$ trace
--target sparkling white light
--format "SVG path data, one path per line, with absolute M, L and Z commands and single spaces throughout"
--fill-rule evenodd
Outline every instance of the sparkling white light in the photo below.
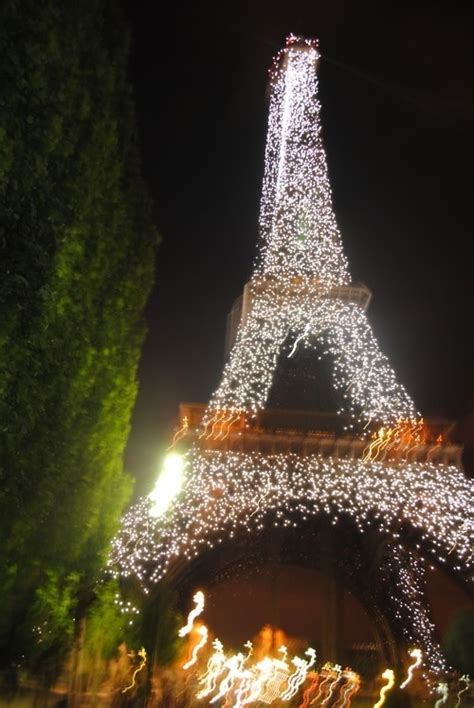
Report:
M 349 283 L 347 264 L 331 202 L 331 192 L 324 148 L 322 144 L 319 113 L 317 65 L 320 55 L 314 43 L 300 42 L 294 37 L 289 37 L 287 43 L 274 65 L 270 105 L 259 225 L 262 250 L 257 271 L 259 275 L 271 275 L 286 279 L 294 275 L 318 275 L 325 286 Z
M 301 456 L 294 454 L 271 455 L 192 449 L 186 453 L 187 463 L 182 492 L 163 518 L 155 519 L 150 514 L 151 500 L 143 499 L 125 515 L 120 533 L 114 540 L 110 565 L 118 564 L 122 573 L 136 575 L 146 584 L 160 580 L 174 557 L 194 558 L 203 549 L 232 538 L 237 529 L 252 533 L 265 527 L 270 512 L 275 512 L 278 526 L 293 526 L 312 515 L 326 512 L 336 520 L 342 514 L 350 514 L 361 531 L 374 524 L 397 540 L 399 524 L 404 520 L 420 532 L 420 536 L 436 559 L 460 570 L 468 565 L 474 538 L 474 525 L 471 517 L 466 524 L 466 513 L 472 508 L 472 491 L 470 481 L 454 467 L 424 463 L 395 463 L 389 466 L 384 463 L 345 459 L 326 459 L 317 455 Z
M 391 601 L 394 609 L 395 617 L 404 634 L 405 641 L 409 644 L 417 643 L 423 645 L 426 667 L 436 673 L 445 671 L 447 667 L 442 650 L 435 638 L 435 626 L 431 618 L 430 607 L 426 599 L 426 570 L 424 564 L 415 556 L 416 555 L 399 544 L 393 546 L 391 557 L 386 561 L 386 568 L 392 575 Z M 404 592 L 399 592 L 401 587 Z
M 344 392 L 345 410 L 367 422 L 380 422 L 394 424 L 401 419 L 410 419 L 415 422 L 417 414 L 412 401 L 403 386 L 398 383 L 387 358 L 380 350 L 364 311 L 359 305 L 326 297 L 316 298 L 306 284 L 293 284 L 269 283 L 264 292 L 257 297 L 244 325 L 240 327 L 235 344 L 225 367 L 221 384 L 211 399 L 205 421 L 210 425 L 217 411 L 255 413 L 264 407 L 272 382 L 279 354 L 289 331 L 307 332 L 305 339 L 309 344 L 311 337 L 320 339 L 324 346 L 323 353 L 331 355 L 334 363 L 334 387 Z
M 283 343 L 290 333 L 297 335 L 296 346 L 313 346 L 317 338 L 334 363 L 333 385 L 343 393 L 344 407 L 369 430 L 389 425 L 390 434 L 379 435 L 363 460 L 323 458 L 317 455 L 308 456 L 226 452 L 201 449 L 199 440 L 181 457 L 176 481 L 165 475 L 154 492 L 128 511 L 113 545 L 109 566 L 124 575 L 137 575 L 145 588 L 162 579 L 172 563 L 190 559 L 240 533 L 256 534 L 270 523 L 291 528 L 320 513 L 331 516 L 335 524 L 340 515 L 350 515 L 361 532 L 376 527 L 397 546 L 402 521 L 418 532 L 424 552 L 457 571 L 467 572 L 472 558 L 473 526 L 472 484 L 454 467 L 401 460 L 397 463 L 374 458 L 381 448 L 393 445 L 402 424 L 417 431 L 421 417 L 377 344 L 363 307 L 347 296 L 350 278 L 333 210 L 325 155 L 321 139 L 316 69 L 319 55 L 315 42 L 290 37 L 274 65 L 260 219 L 260 256 L 248 289 L 247 306 L 221 380 L 204 416 L 202 435 L 206 440 L 241 416 L 251 417 L 265 406 Z M 424 608 L 424 597 L 418 582 L 422 566 L 414 554 L 400 558 L 395 552 L 393 566 L 398 567 L 400 586 L 394 589 L 394 601 L 401 615 L 409 615 L 415 637 L 427 660 L 431 651 L 433 666 L 441 666 L 440 650 L 432 641 L 432 626 Z M 188 421 L 173 440 L 182 443 L 188 433 Z

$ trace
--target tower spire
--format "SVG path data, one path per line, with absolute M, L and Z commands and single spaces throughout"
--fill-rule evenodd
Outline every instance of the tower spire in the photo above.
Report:
M 271 93 L 260 216 L 261 251 L 259 265 L 260 274 L 285 277 L 305 275 L 319 278 L 325 286 L 345 285 L 350 281 L 346 259 L 343 252 L 341 239 L 333 210 L 326 158 L 321 136 L 317 67 L 320 57 L 317 41 L 289 35 L 285 46 L 276 57 L 271 70 Z

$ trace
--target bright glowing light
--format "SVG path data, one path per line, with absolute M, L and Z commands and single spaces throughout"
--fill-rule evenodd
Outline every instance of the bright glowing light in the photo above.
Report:
M 205 604 L 205 597 L 203 591 L 198 591 L 194 594 L 193 599 L 195 606 L 188 615 L 187 621 L 186 625 L 181 628 L 178 633 L 178 637 L 183 637 L 187 634 L 191 632 L 193 627 L 194 621 L 203 611 Z
M 408 685 L 412 679 L 414 670 L 421 664 L 422 658 L 422 653 L 420 649 L 414 648 L 409 653 L 410 656 L 415 659 L 415 662 L 408 667 L 408 674 L 406 680 L 400 685 L 400 689 L 404 689 Z
M 135 669 L 133 673 L 132 678 L 130 685 L 124 688 L 121 692 L 124 693 L 132 689 L 136 684 L 136 677 L 139 672 L 143 669 L 146 664 L 147 660 L 147 655 L 146 651 L 144 647 L 143 647 L 138 651 L 138 655 L 141 659 L 139 666 Z
M 419 535 L 426 551 L 436 558 L 444 558 L 445 566 L 457 570 L 468 570 L 474 532 L 472 517 L 466 526 L 466 517 L 473 508 L 471 483 L 457 468 L 430 463 L 369 461 L 325 458 L 318 455 L 244 453 L 193 448 L 186 453 L 186 469 L 193 471 L 185 476 L 181 493 L 166 516 L 156 519 L 150 515 L 151 500 L 144 499 L 123 518 L 121 531 L 114 540 L 110 562 L 117 565 L 122 575 L 136 575 L 146 587 L 164 577 L 171 561 L 177 558 L 192 559 L 205 549 L 212 548 L 240 533 L 259 533 L 268 523 L 268 518 L 276 514 L 279 527 L 292 529 L 306 518 L 322 513 L 335 517 L 348 514 L 362 532 L 370 528 L 393 540 L 393 551 L 386 561 L 396 579 L 392 584 L 393 602 L 406 617 L 405 626 L 411 628 L 405 639 L 423 650 L 427 666 L 437 670 L 445 668 L 441 652 L 432 639 L 433 628 L 425 609 L 426 603 L 422 582 L 423 564 L 401 546 L 397 535 L 400 519 L 406 519 Z M 461 537 L 458 530 L 462 525 L 465 530 Z
M 219 639 L 215 639 L 212 644 L 214 651 L 207 663 L 207 669 L 204 675 L 200 677 L 199 682 L 204 687 L 195 695 L 199 699 L 203 698 L 209 695 L 215 690 L 218 677 L 224 672 L 226 658 L 223 650 L 223 646 Z
M 252 703 L 258 700 L 263 691 L 263 688 L 270 678 L 273 672 L 273 660 L 268 657 L 265 657 L 253 667 L 253 679 L 250 685 L 248 694 L 244 699 L 242 704 L 245 705 Z
M 214 703 L 227 694 L 233 687 L 241 671 L 245 658 L 241 652 L 236 655 L 232 656 L 225 661 L 225 666 L 228 670 L 228 674 L 219 685 L 219 692 L 211 699 L 210 704 Z
M 271 705 L 275 700 L 289 701 L 294 697 L 308 676 L 312 682 L 311 689 L 315 690 L 317 674 L 309 670 L 316 660 L 316 651 L 310 647 L 305 652 L 306 659 L 296 656 L 290 660 L 296 670 L 290 673 L 287 646 L 281 645 L 278 650 L 279 658 L 264 656 L 258 663 L 253 663 L 253 644 L 249 641 L 244 644 L 248 654 L 240 652 L 226 656 L 222 643 L 216 638 L 212 644 L 213 651 L 207 662 L 205 671 L 197 679 L 198 690 L 195 695 L 197 699 L 210 698 L 210 705 L 224 698 L 224 704 L 230 708 L 239 708 L 256 702 Z M 348 699 L 360 682 L 360 677 L 349 668 L 342 671 L 340 666 L 327 663 L 323 668 L 323 672 L 331 682 L 323 706 L 330 701 L 341 677 L 344 681 L 341 687 L 340 708 L 348 706 Z M 196 632 L 201 636 L 201 641 L 194 647 L 191 660 L 181 668 L 186 669 L 197 663 L 197 655 L 204 645 L 208 637 L 207 627 L 201 625 Z M 185 630 L 193 626 L 193 618 L 189 617 Z M 310 695 L 305 691 L 306 706 Z M 199 607 L 203 606 L 204 597 L 199 600 Z M 196 593 L 193 600 L 197 606 Z
M 269 678 L 264 685 L 258 700 L 264 703 L 270 704 L 279 697 L 288 679 L 289 673 L 289 666 L 286 660 L 287 656 L 287 649 L 285 646 L 281 646 L 278 651 L 283 655 L 283 659 L 272 659 L 272 671 Z
M 152 517 L 158 518 L 164 515 L 173 500 L 179 492 L 181 488 L 183 480 L 184 461 L 182 455 L 175 453 L 169 453 L 165 458 L 163 466 L 154 489 L 149 495 L 149 499 L 153 502 L 149 512 Z
M 309 648 L 305 653 L 311 658 L 307 661 L 296 656 L 292 660 L 292 662 L 297 669 L 293 672 L 288 679 L 288 686 L 281 696 L 281 700 L 288 701 L 296 694 L 299 688 L 306 679 L 309 668 L 314 664 L 316 656 L 315 649 Z
M 382 674 L 382 678 L 386 679 L 386 684 L 382 687 L 380 691 L 380 695 L 379 699 L 373 708 L 380 708 L 385 703 L 386 695 L 393 687 L 395 682 L 395 678 L 394 671 L 390 669 L 386 669 Z

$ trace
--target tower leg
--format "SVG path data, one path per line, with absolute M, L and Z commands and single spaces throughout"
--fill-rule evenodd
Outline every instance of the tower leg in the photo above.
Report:
M 320 537 L 321 599 L 321 657 L 323 661 L 330 661 L 335 664 L 338 660 L 340 647 L 340 626 L 342 607 L 342 592 L 339 584 L 336 579 L 334 563 L 337 551 L 334 531 L 327 527 L 321 531 Z
M 386 564 L 387 569 L 388 591 L 389 606 L 393 620 L 394 625 L 400 628 L 400 637 L 407 647 L 419 647 L 423 652 L 423 663 L 430 671 L 437 672 L 446 670 L 446 664 L 442 650 L 435 636 L 435 627 L 431 617 L 430 605 L 426 593 L 426 582 L 424 565 L 416 555 L 400 545 L 392 546 L 392 553 Z

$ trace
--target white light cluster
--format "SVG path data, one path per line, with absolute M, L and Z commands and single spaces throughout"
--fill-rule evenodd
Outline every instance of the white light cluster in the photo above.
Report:
M 346 390 L 347 409 L 367 422 L 391 424 L 402 418 L 416 419 L 413 403 L 404 388 L 398 383 L 387 359 L 380 351 L 363 309 L 354 303 L 343 302 L 338 296 L 331 296 L 332 288 L 349 284 L 348 269 L 332 206 L 325 154 L 321 141 L 316 66 L 319 54 L 313 43 L 290 36 L 273 73 L 273 87 L 270 107 L 260 219 L 261 254 L 254 275 L 250 282 L 250 308 L 239 328 L 236 341 L 225 367 L 221 384 L 211 399 L 205 422 L 210 422 L 222 411 L 238 415 L 254 414 L 264 407 L 270 390 L 282 344 L 290 332 L 303 333 L 306 343 L 319 337 L 335 360 L 335 386 Z
M 162 579 L 172 562 L 196 557 L 204 550 L 232 540 L 237 532 L 255 534 L 272 524 L 282 527 L 296 527 L 311 517 L 323 513 L 331 516 L 335 524 L 340 515 L 350 515 L 361 532 L 375 527 L 398 544 L 400 536 L 399 526 L 405 522 L 419 532 L 422 545 L 435 561 L 459 571 L 466 571 L 471 565 L 474 536 L 474 520 L 469 512 L 474 508 L 471 484 L 456 468 L 428 463 L 409 463 L 387 466 L 379 462 L 325 459 L 316 456 L 246 454 L 233 452 L 203 451 L 193 448 L 186 453 L 188 471 L 181 495 L 165 516 L 157 519 L 152 516 L 153 503 L 146 498 L 130 510 L 123 520 L 121 532 L 114 540 L 109 565 L 123 576 L 136 575 L 147 592 L 150 584 Z M 399 582 L 394 589 L 394 602 L 399 602 L 400 618 L 408 612 L 414 635 L 406 638 L 418 642 L 431 659 L 431 666 L 442 665 L 431 635 L 432 628 L 416 583 L 416 576 L 394 557 L 393 568 L 399 567 Z
M 302 286 L 299 290 L 297 285 L 292 286 L 270 283 L 265 293 L 256 298 L 244 325 L 239 328 L 237 339 L 224 370 L 222 381 L 210 402 L 206 420 L 210 420 L 214 411 L 225 410 L 253 414 L 264 407 L 271 387 L 279 353 L 289 332 L 294 331 L 305 332 L 305 343 L 310 346 L 312 338 L 318 338 L 324 346 L 324 353 L 331 354 L 334 364 L 334 386 L 342 391 L 347 411 L 367 422 L 392 424 L 401 419 L 415 420 L 418 415 L 411 400 L 404 387 L 398 382 L 386 356 L 380 351 L 364 310 L 355 303 L 345 303 L 338 299 L 324 297 L 318 300 Z
M 374 524 L 382 532 L 399 539 L 398 525 L 406 521 L 415 529 L 437 560 L 459 570 L 466 569 L 470 559 L 474 537 L 474 522 L 466 516 L 473 507 L 471 484 L 456 468 L 428 463 L 404 463 L 387 466 L 378 462 L 326 459 L 316 455 L 300 456 L 295 454 L 265 455 L 261 453 L 220 452 L 215 450 L 203 451 L 193 448 L 186 453 L 188 471 L 180 496 L 162 519 L 152 518 L 152 501 L 144 499 L 124 516 L 121 533 L 114 540 L 110 565 L 117 563 L 123 574 L 136 574 L 145 585 L 161 579 L 173 558 L 194 558 L 202 550 L 232 538 L 236 531 L 257 532 L 266 526 L 270 511 L 275 513 L 277 525 L 287 527 L 296 526 L 309 517 L 321 513 L 330 514 L 335 522 L 341 514 L 349 514 L 362 532 Z
M 150 511 L 151 515 L 158 518 L 164 514 L 166 510 L 180 490 L 182 481 L 183 471 L 183 459 L 181 455 L 172 452 L 166 456 L 159 476 L 154 489 L 150 494 L 149 499 L 155 503 Z
M 211 400 L 204 418 L 205 432 L 219 421 L 233 421 L 232 416 L 251 416 L 265 406 L 283 343 L 290 332 L 303 334 L 303 345 L 310 346 L 317 337 L 334 362 L 334 385 L 344 393 L 347 409 L 362 422 L 395 425 L 402 419 L 416 423 L 419 416 L 406 390 L 397 381 L 388 361 L 380 350 L 362 307 L 342 300 L 331 289 L 349 284 L 349 274 L 332 208 L 326 161 L 320 135 L 316 66 L 319 54 L 313 43 L 290 39 L 274 72 L 260 219 L 261 256 L 250 285 L 251 305 L 239 330 L 220 385 Z M 317 455 L 270 455 L 202 450 L 197 443 L 182 456 L 182 489 L 169 507 L 156 496 L 143 499 L 124 517 L 121 530 L 114 541 L 109 566 L 124 575 L 137 575 L 145 588 L 163 578 L 172 562 L 196 557 L 204 550 L 231 539 L 237 532 L 258 533 L 270 523 L 284 527 L 296 527 L 312 516 L 323 513 L 331 516 L 335 524 L 341 514 L 350 515 L 361 532 L 374 526 L 398 544 L 400 524 L 404 522 L 420 533 L 420 543 L 440 562 L 465 573 L 472 557 L 473 525 L 471 483 L 454 467 L 404 461 L 388 465 L 374 460 L 325 459 Z M 438 655 L 428 639 L 431 629 L 411 576 L 401 569 L 398 592 L 411 606 L 413 626 L 437 663 Z
M 390 593 L 396 621 L 401 628 L 406 642 L 410 644 L 423 644 L 425 652 L 424 662 L 428 669 L 437 673 L 445 671 L 447 667 L 441 648 L 435 638 L 435 626 L 431 618 L 429 605 L 426 595 L 426 570 L 424 565 L 415 554 L 398 543 L 392 547 L 391 557 L 386 560 L 386 570 L 390 573 L 393 584 Z M 399 592 L 399 586 L 403 588 L 403 593 Z
M 260 215 L 260 237 L 262 241 L 262 251 L 258 269 L 259 274 L 286 278 L 292 275 L 318 275 L 326 285 L 344 284 L 349 282 L 348 270 L 331 201 L 331 192 L 319 118 L 320 106 L 317 96 L 318 82 L 316 67 L 320 54 L 312 43 L 294 41 L 295 37 L 290 37 L 273 71 Z

